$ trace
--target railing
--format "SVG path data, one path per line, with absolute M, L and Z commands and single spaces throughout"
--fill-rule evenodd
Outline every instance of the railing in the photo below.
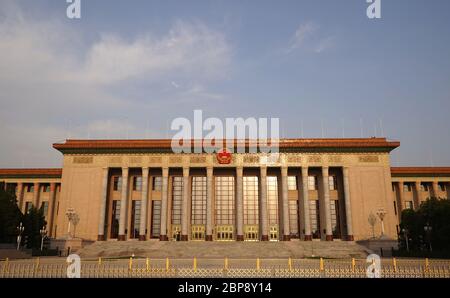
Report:
M 367 278 L 367 265 L 366 260 L 356 259 L 344 260 L 304 259 L 175 259 L 155 259 L 143 258 L 115 259 L 105 260 L 101 259 L 95 260 L 81 260 L 81 278 L 129 278 L 162 277 L 166 278 L 179 277 L 189 277 L 208 278 L 212 277 L 251 278 L 339 278 Z M 380 273 L 382 278 L 450 278 L 450 261 L 444 260 L 420 260 L 382 259 Z M 41 259 L 37 258 L 32 261 L 28 260 L 11 261 L 7 259 L 0 264 L 0 278 L 67 278 L 68 263 L 64 263 L 65 259 Z

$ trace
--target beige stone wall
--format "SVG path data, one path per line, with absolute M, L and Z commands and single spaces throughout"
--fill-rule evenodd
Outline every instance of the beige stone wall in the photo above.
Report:
M 127 167 L 131 169 L 145 167 L 150 167 L 147 218 L 147 236 L 151 232 L 151 201 L 161 199 L 161 194 L 151 190 L 153 171 L 158 171 L 161 167 L 180 168 L 187 167 L 205 169 L 208 165 L 217 168 L 229 168 L 231 174 L 236 166 L 242 166 L 247 169 L 252 168 L 256 170 L 263 164 L 265 156 L 256 154 L 234 154 L 232 163 L 227 165 L 218 164 L 214 155 L 180 154 L 115 154 L 93 155 L 74 155 L 66 154 L 63 161 L 63 170 L 61 179 L 52 178 L 46 179 L 33 178 L 27 179 L 0 179 L 8 183 L 61 183 L 61 192 L 56 191 L 55 209 L 55 218 L 52 230 L 58 238 L 66 236 L 68 223 L 66 212 L 69 208 L 73 208 L 81 218 L 76 230 L 76 236 L 89 240 L 97 240 L 102 190 L 103 167 L 118 168 Z M 389 154 L 385 153 L 287 153 L 266 164 L 272 173 L 279 171 L 281 166 L 290 166 L 289 175 L 301 175 L 300 167 L 310 167 L 310 173 L 317 174 L 319 181 L 319 191 L 309 191 L 309 200 L 318 200 L 323 194 L 321 183 L 321 167 L 328 166 L 330 170 L 348 167 L 353 228 L 355 240 L 366 239 L 372 237 L 372 231 L 367 219 L 371 213 L 375 214 L 380 207 L 387 212 L 384 220 L 385 234 L 395 239 L 398 220 L 395 214 L 393 203 L 396 199 L 396 193 L 392 189 L 392 182 L 450 182 L 450 177 L 391 177 Z M 112 181 L 110 178 L 107 207 L 107 224 L 110 229 L 111 199 L 120 200 L 120 192 L 112 192 Z M 343 189 L 330 192 L 330 200 L 344 200 Z M 130 171 L 129 190 L 130 199 L 140 200 L 140 193 L 131 191 L 133 176 Z M 171 178 L 169 181 L 168 229 L 170 230 Z M 23 202 L 33 202 L 34 194 L 24 191 Z M 127 222 L 128 236 L 130 231 L 131 204 L 127 205 Z M 299 196 L 299 191 L 289 191 L 289 200 L 296 200 Z M 377 237 L 381 232 L 381 225 L 379 219 L 374 229 Z M 39 193 L 40 202 L 48 200 L 48 193 Z M 404 194 L 404 200 L 413 200 L 413 194 Z M 341 212 L 341 227 L 344 223 L 345 213 Z M 321 210 L 322 231 L 324 227 L 323 209 Z M 439 193 L 444 197 L 448 196 L 448 190 Z M 110 230 L 104 232 L 109 237 Z M 341 179 L 338 184 L 342 185 Z

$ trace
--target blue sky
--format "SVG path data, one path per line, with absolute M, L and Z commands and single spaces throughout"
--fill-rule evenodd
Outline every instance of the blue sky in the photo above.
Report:
M 367 4 L 365 0 L 257 1 L 154 1 L 81 0 L 81 20 L 71 20 L 66 17 L 66 0 L 9 1 L 0 0 L 0 136 L 2 140 L 0 151 L 0 167 L 41 166 L 61 166 L 60 154 L 51 148 L 51 143 L 68 138 L 158 138 L 170 136 L 168 126 L 174 117 L 192 118 L 194 109 L 202 109 L 205 117 L 279 117 L 283 137 L 309 137 L 322 137 L 322 125 L 325 137 L 361 137 L 361 123 L 364 137 L 382 136 L 401 141 L 402 146 L 391 155 L 393 165 L 435 165 L 450 166 L 450 118 L 450 2 L 443 0 L 382 0 L 382 20 L 371 20 L 366 17 Z

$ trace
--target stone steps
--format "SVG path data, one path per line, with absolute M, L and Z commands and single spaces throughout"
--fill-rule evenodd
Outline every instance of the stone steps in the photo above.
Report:
M 97 242 L 80 249 L 77 253 L 83 258 L 114 257 L 127 257 L 134 254 L 137 257 L 164 258 L 191 258 L 195 257 L 202 258 L 222 258 L 226 257 L 231 258 L 301 258 L 316 257 L 346 259 L 354 257 L 357 258 L 364 258 L 369 254 L 366 248 L 354 242 L 335 241 L 331 242 L 307 242 L 295 240 L 288 242 L 206 242 L 202 241 L 178 242 L 162 242 L 157 241 L 127 241 L 121 242 L 115 241 Z

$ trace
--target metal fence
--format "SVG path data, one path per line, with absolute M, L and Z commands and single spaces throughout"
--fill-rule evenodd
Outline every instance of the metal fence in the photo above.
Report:
M 208 278 L 221 277 L 244 278 L 367 278 L 367 268 L 371 264 L 362 259 L 340 260 L 310 259 L 178 259 L 131 259 L 87 260 L 81 260 L 81 278 L 160 278 L 187 277 Z M 380 273 L 382 278 L 450 278 L 450 261 L 444 260 L 428 260 L 394 259 L 382 259 Z M 0 278 L 66 278 L 69 264 L 65 263 L 65 259 L 42 259 L 36 258 L 35 260 L 17 261 L 2 260 L 0 267 Z

